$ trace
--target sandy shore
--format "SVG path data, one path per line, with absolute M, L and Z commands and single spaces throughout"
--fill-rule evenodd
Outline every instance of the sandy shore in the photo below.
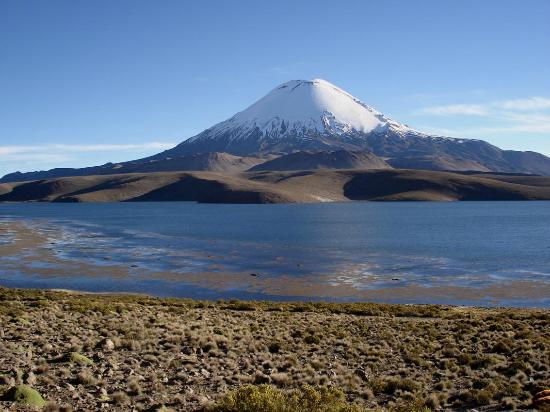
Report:
M 47 410 L 157 410 L 163 405 L 174 410 L 240 410 L 228 406 L 232 391 L 250 385 L 257 390 L 258 385 L 267 384 L 279 392 L 269 392 L 269 397 L 282 396 L 292 390 L 303 391 L 306 384 L 319 394 L 327 387 L 343 396 L 330 408 L 345 411 L 379 408 L 390 410 L 461 410 L 474 407 L 478 410 L 497 410 L 533 407 L 533 395 L 547 387 L 550 380 L 550 314 L 548 310 L 490 309 L 421 305 L 270 303 L 231 301 L 207 302 L 173 299 L 157 299 L 140 296 L 105 295 L 8 289 L 0 289 L 0 396 L 19 384 L 26 384 L 37 390 L 47 403 Z M 18 409 L 6 396 L 0 402 L 0 409 Z

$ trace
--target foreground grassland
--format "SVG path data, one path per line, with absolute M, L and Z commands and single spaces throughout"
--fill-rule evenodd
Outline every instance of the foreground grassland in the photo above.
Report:
M 550 409 L 538 393 L 548 388 L 550 380 L 550 312 L 545 310 L 489 309 L 418 305 L 274 303 L 230 301 L 208 302 L 128 296 L 114 296 L 6 289 L 0 289 L 0 409 L 24 410 L 28 400 L 50 411 L 107 410 L 163 410 L 247 412 L 402 410 L 506 410 L 520 408 Z

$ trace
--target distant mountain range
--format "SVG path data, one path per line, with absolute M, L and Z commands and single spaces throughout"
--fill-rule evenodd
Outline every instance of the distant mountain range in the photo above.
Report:
M 303 170 L 324 168 L 333 169 L 376 169 L 385 168 L 489 172 L 519 174 L 532 174 L 550 176 L 550 158 L 538 153 L 503 150 L 482 140 L 452 138 L 425 134 L 414 130 L 385 116 L 341 89 L 324 80 L 317 79 L 312 81 L 296 80 L 282 84 L 252 105 L 229 119 L 217 124 L 171 149 L 150 157 L 127 162 L 79 169 L 62 169 L 25 173 L 12 173 L 3 177 L 0 182 L 17 182 L 73 176 L 182 171 L 210 171 L 237 174 L 247 170 Z

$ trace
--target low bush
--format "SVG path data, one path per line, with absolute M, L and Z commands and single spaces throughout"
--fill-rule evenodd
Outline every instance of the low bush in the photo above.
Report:
M 361 412 L 367 410 L 360 406 L 346 402 L 344 393 L 340 389 L 325 387 L 314 388 L 310 386 L 304 386 L 299 389 L 290 390 L 286 391 L 274 388 L 268 385 L 246 385 L 227 394 L 215 405 L 205 409 L 207 412 L 300 412 L 304 411 L 319 412 Z

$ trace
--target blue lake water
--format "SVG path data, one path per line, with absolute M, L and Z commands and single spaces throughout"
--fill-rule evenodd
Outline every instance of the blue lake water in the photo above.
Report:
M 167 203 L 0 204 L 0 267 L 0 285 L 15 287 L 38 287 L 146 293 L 154 295 L 216 299 L 223 298 L 306 300 L 366 300 L 415 303 L 446 303 L 475 305 L 550 306 L 550 202 L 373 203 L 365 202 L 283 205 L 216 205 L 181 202 Z M 13 224 L 25 226 L 47 242 L 17 251 L 1 252 L 18 235 Z

